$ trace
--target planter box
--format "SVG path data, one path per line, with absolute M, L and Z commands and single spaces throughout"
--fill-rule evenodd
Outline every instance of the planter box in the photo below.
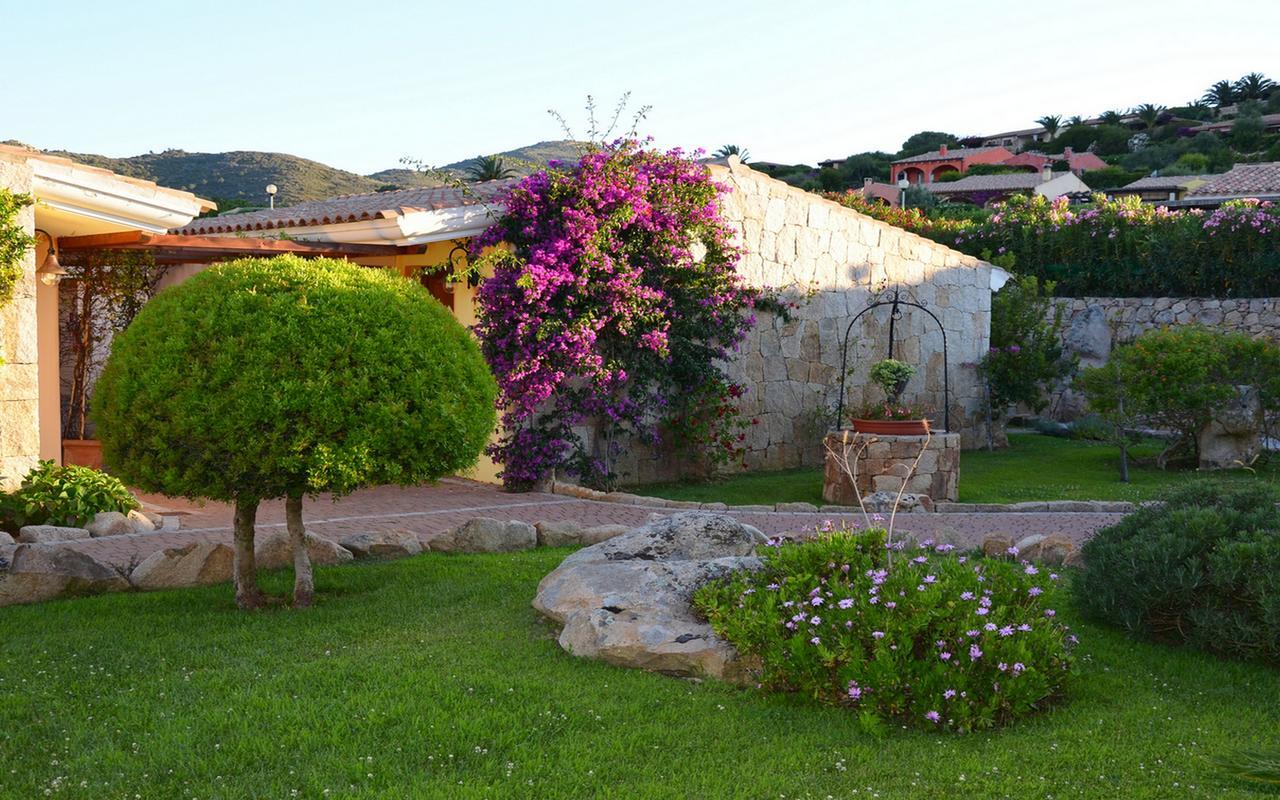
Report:
M 853 430 L 859 433 L 870 434 L 904 436 L 922 436 L 930 432 L 928 419 L 916 420 L 868 420 L 856 419 L 852 421 Z
M 102 446 L 100 441 L 88 439 L 82 440 L 64 439 L 62 443 L 62 456 L 64 464 L 90 467 L 96 469 L 102 469 Z

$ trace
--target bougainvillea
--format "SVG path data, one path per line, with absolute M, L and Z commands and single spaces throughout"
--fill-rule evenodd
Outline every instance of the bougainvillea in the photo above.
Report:
M 743 285 L 735 269 L 739 254 L 717 209 L 722 187 L 711 180 L 708 169 L 677 150 L 656 153 L 629 139 L 589 153 L 569 167 L 554 166 L 525 178 L 505 197 L 502 217 L 472 243 L 475 263 L 490 275 L 479 288 L 477 333 L 500 387 L 503 435 L 490 452 L 502 464 L 505 483 L 514 488 L 531 486 L 557 468 L 570 470 L 594 485 L 611 485 L 616 478 L 616 458 L 635 437 L 655 443 L 665 422 L 698 412 L 742 391 L 725 376 L 722 364 L 754 323 L 753 306 L 757 292 Z M 734 414 L 717 415 L 715 425 L 698 425 L 711 448 L 736 441 Z M 574 428 L 593 430 L 587 442 Z M 717 385 L 718 392 L 695 391 Z

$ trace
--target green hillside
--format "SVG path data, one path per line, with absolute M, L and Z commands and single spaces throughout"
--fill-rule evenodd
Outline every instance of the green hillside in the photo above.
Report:
M 220 203 L 224 207 L 265 202 L 265 185 L 274 184 L 280 188 L 276 198 L 277 205 L 289 205 L 346 194 L 371 192 L 388 189 L 439 185 L 443 179 L 438 175 L 420 173 L 407 168 L 392 168 L 364 176 L 291 154 L 253 151 L 237 151 L 221 153 L 198 153 L 176 150 L 119 158 L 90 154 L 51 150 L 46 152 L 110 170 L 122 175 L 154 181 L 160 185 L 189 191 Z M 579 154 L 576 143 L 568 141 L 547 141 L 500 153 L 517 174 L 525 174 L 553 159 L 573 159 Z M 462 177 L 467 160 L 444 165 L 441 169 Z

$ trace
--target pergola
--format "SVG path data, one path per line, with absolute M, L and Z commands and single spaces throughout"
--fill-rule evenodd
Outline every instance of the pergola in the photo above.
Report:
M 149 233 L 141 231 L 60 237 L 57 244 L 60 251 L 108 250 L 145 250 L 150 252 L 158 264 L 199 264 L 243 257 L 291 254 L 307 257 L 323 257 L 351 259 L 400 255 L 418 249 L 393 245 L 300 241 L 288 239 L 272 239 Z

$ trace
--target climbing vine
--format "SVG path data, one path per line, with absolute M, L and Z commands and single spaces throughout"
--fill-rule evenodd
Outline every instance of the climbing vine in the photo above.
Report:
M 503 432 L 489 452 L 502 464 L 504 481 L 513 488 L 528 488 L 559 468 L 578 475 L 586 484 L 607 487 L 617 482 L 617 458 L 635 440 L 661 445 L 662 431 L 695 432 L 716 457 L 741 450 L 742 434 L 736 401 L 743 390 L 725 374 L 724 363 L 754 323 L 755 289 L 744 286 L 735 269 L 739 253 L 717 208 L 722 187 L 711 180 L 708 169 L 677 150 L 657 153 L 632 140 L 623 140 L 585 155 L 573 166 L 554 166 L 526 177 L 505 197 L 502 217 L 472 243 L 472 261 L 487 275 L 478 292 L 478 336 L 499 384 Z
M 23 208 L 30 206 L 33 202 L 31 196 L 24 194 L 16 194 L 5 188 L 0 188 L 0 307 L 6 306 L 12 298 L 14 290 L 23 273 L 22 263 L 27 251 L 34 245 L 35 241 L 25 230 L 19 222 L 18 217 Z

